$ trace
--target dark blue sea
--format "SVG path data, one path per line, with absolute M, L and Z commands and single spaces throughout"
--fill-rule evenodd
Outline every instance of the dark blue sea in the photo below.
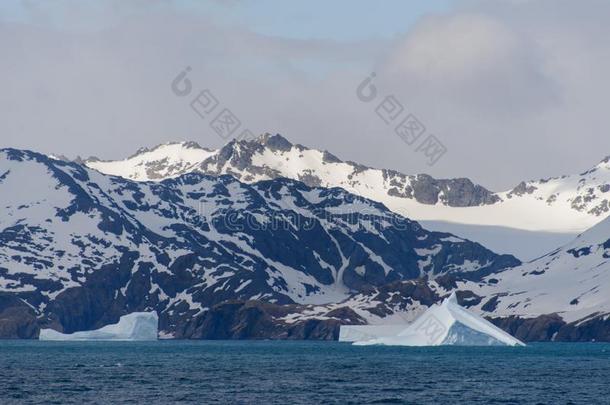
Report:
M 525 348 L 484 348 L 446 347 L 424 348 L 380 347 L 357 347 L 335 342 L 203 341 L 117 342 L 78 342 L 0 341 L 0 404 L 65 404 L 97 403 L 102 404 L 126 403 L 159 404 L 185 403 L 202 404 L 397 404 L 403 403 L 424 404 L 610 404 L 610 344 L 535 344 Z

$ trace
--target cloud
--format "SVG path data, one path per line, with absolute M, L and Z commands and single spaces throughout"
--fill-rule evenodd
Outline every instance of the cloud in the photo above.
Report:
M 193 13 L 176 7 L 173 2 L 158 1 L 154 8 L 131 2 L 129 7 L 117 9 L 112 1 L 98 14 L 88 9 L 67 13 L 38 7 L 36 24 L 0 22 L 0 76 L 4 82 L 0 100 L 0 137 L 2 144 L 76 156 L 94 154 L 109 158 L 125 157 L 140 146 L 187 138 L 215 148 L 224 142 L 209 129 L 209 122 L 195 115 L 185 99 L 177 98 L 170 90 L 170 82 L 186 66 L 192 66 L 190 77 L 196 89 L 208 88 L 254 132 L 278 131 L 296 142 L 330 150 L 341 157 L 374 166 L 392 168 L 410 173 L 428 172 L 439 177 L 469 176 L 491 188 L 507 188 L 526 178 L 581 171 L 610 152 L 605 106 L 609 90 L 610 50 L 605 43 L 609 33 L 610 5 L 593 0 L 586 3 L 535 0 L 494 2 L 462 1 L 450 12 L 425 16 L 401 37 L 366 41 L 300 40 L 259 35 L 244 26 L 222 25 L 204 13 Z M 450 151 L 432 168 L 425 164 L 425 158 L 403 143 L 375 114 L 373 105 L 362 103 L 355 96 L 356 86 L 373 70 L 377 72 L 377 85 L 381 95 L 394 94 L 409 112 L 416 114 Z M 87 16 L 99 15 L 94 29 L 80 29 Z M 67 30 L 59 22 L 69 22 Z
M 516 114 L 521 115 L 531 113 L 533 107 L 539 110 L 557 102 L 556 82 L 544 72 L 540 50 L 528 43 L 530 39 L 514 31 L 505 23 L 488 15 L 468 13 L 461 13 L 427 18 L 415 27 L 396 50 L 384 68 L 383 74 L 387 81 L 394 81 L 404 92 L 434 93 L 436 98 L 460 100 L 454 105 L 480 113 L 489 114 L 501 124 L 503 119 L 513 120 Z
M 462 172 L 467 165 L 471 176 L 496 188 L 507 187 L 518 178 L 541 177 L 579 171 L 590 166 L 610 152 L 610 143 L 603 117 L 604 99 L 610 88 L 607 76 L 610 49 L 602 43 L 610 29 L 604 22 L 610 15 L 610 6 L 596 2 L 578 5 L 573 2 L 533 0 L 526 2 L 468 2 L 456 11 L 423 19 L 396 46 L 393 54 L 378 67 L 384 88 L 398 95 L 446 144 L 450 152 L 441 170 L 445 175 Z
M 462 79 L 476 77 L 480 72 L 497 69 L 499 64 L 508 62 L 512 53 L 518 49 L 518 42 L 513 32 L 498 20 L 482 14 L 460 14 L 456 15 L 427 17 L 409 34 L 396 52 L 392 68 L 401 73 L 434 80 L 450 78 Z
M 370 58 L 376 47 L 364 44 L 344 46 L 328 41 L 287 40 L 259 35 L 245 30 L 218 26 L 204 17 L 165 12 L 161 14 L 154 13 L 122 19 L 120 23 L 96 32 L 75 33 L 58 30 L 52 27 L 5 23 L 0 25 L 0 46 L 4 53 L 0 66 L 0 77 L 5 78 L 4 93 L 0 96 L 1 114 L 0 127 L 4 144 L 72 155 L 88 153 L 117 158 L 142 144 L 147 145 L 175 139 L 192 139 L 211 146 L 219 146 L 224 141 L 213 135 L 207 123 L 194 114 L 185 100 L 177 99 L 170 91 L 170 82 L 187 65 L 193 68 L 191 78 L 197 89 L 209 88 L 225 106 L 233 110 L 253 131 L 292 130 L 281 124 L 302 113 L 304 99 L 319 105 L 325 101 L 312 84 L 329 71 L 346 70 Z M 296 110 L 289 114 L 289 105 Z

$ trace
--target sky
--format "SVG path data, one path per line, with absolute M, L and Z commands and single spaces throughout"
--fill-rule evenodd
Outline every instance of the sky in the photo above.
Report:
M 255 0 L 55 0 L 3 0 L 0 4 L 0 147 L 17 147 L 73 157 L 94 155 L 106 159 L 125 158 L 141 147 L 172 141 L 191 140 L 208 147 L 219 147 L 227 142 L 210 128 L 211 117 L 196 115 L 189 103 L 205 89 L 225 108 L 253 133 L 280 133 L 293 142 L 329 151 L 343 159 L 408 173 L 427 173 L 440 178 L 467 177 L 493 190 L 509 189 L 521 181 L 582 172 L 610 154 L 607 105 L 610 65 L 610 3 L 603 0 L 443 0 L 385 1 L 343 0 L 325 1 Z M 394 133 L 397 124 L 410 114 L 426 129 L 422 139 L 432 134 L 448 150 L 432 167 L 416 143 L 409 144 Z M 193 92 L 181 97 L 172 92 L 172 82 L 186 67 Z M 358 97 L 358 88 L 372 72 L 376 98 L 370 102 Z M 387 100 L 394 100 L 395 115 L 387 110 Z

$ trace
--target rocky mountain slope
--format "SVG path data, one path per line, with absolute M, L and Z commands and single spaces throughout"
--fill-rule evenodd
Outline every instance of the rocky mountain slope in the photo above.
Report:
M 576 238 L 572 242 L 532 262 L 524 264 L 501 274 L 490 276 L 484 284 L 460 283 L 460 288 L 470 289 L 477 295 L 487 297 L 475 307 L 486 315 L 505 319 L 505 323 L 509 321 L 514 325 L 518 325 L 522 322 L 538 322 L 541 329 L 546 322 L 547 333 L 552 332 L 548 337 L 560 340 L 610 340 L 610 217 Z
M 41 325 L 68 333 L 79 330 L 94 329 L 115 321 L 126 312 L 158 310 L 164 336 L 221 338 L 230 332 L 232 337 L 333 337 L 338 315 L 342 322 L 368 322 L 358 305 L 329 309 L 325 319 L 296 319 L 318 305 L 327 306 L 358 299 L 370 310 L 367 299 L 357 297 L 359 293 L 367 296 L 389 284 L 427 277 L 450 276 L 460 280 L 478 280 L 521 263 L 510 255 L 498 255 L 480 245 L 446 233 L 428 232 L 417 223 L 394 214 L 378 203 L 355 196 L 339 188 L 313 188 L 294 180 L 279 178 L 247 185 L 230 176 L 210 176 L 197 171 L 159 182 L 138 182 L 101 173 L 78 164 L 57 160 L 32 152 L 3 148 L 0 155 L 0 337 L 34 337 Z M 166 161 L 164 174 L 178 167 Z
M 229 174 L 246 183 L 285 177 L 301 181 L 310 186 L 341 187 L 352 193 L 383 203 L 394 212 L 421 222 L 428 228 L 443 231 L 450 231 L 472 240 L 476 240 L 497 251 L 511 253 L 525 260 L 536 258 L 556 246 L 567 242 L 580 233 L 607 217 L 610 212 L 610 159 L 606 158 L 597 165 L 581 174 L 521 183 L 511 190 L 500 192 L 493 192 L 464 178 L 450 179 L 436 179 L 424 174 L 406 175 L 395 171 L 370 168 L 356 163 L 343 161 L 330 153 L 295 145 L 279 135 L 266 134 L 253 141 L 232 141 L 219 150 L 204 149 L 192 143 L 163 144 L 150 151 L 145 150 L 124 161 L 105 162 L 94 159 L 85 162 L 88 166 L 101 172 L 139 181 L 165 179 L 193 171 L 214 175 Z
M 487 277 L 481 281 L 461 281 L 449 274 L 434 278 L 409 281 L 399 281 L 356 294 L 340 303 L 311 306 L 283 318 L 294 322 L 313 322 L 330 321 L 358 325 L 406 325 L 413 321 L 431 305 L 456 292 L 461 305 L 488 319 L 517 338 L 524 341 L 566 341 L 573 342 L 610 341 L 610 220 L 606 220 L 596 227 L 580 236 L 573 242 L 537 260 Z

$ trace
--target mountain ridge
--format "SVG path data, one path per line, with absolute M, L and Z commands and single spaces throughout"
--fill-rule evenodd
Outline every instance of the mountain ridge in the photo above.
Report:
M 218 150 L 199 149 L 199 153 L 183 159 L 178 152 L 169 150 L 134 161 L 127 160 L 115 162 L 84 162 L 90 167 L 105 173 L 141 181 L 157 181 L 191 171 L 199 171 L 213 175 L 229 174 L 244 182 L 251 183 L 263 180 L 283 177 L 295 179 L 311 186 L 341 187 L 352 193 L 383 203 L 394 212 L 421 222 L 430 229 L 441 231 L 446 229 L 472 240 L 478 241 L 498 251 L 512 254 L 528 261 L 547 253 L 546 248 L 556 243 L 566 243 L 575 236 L 607 217 L 610 212 L 610 168 L 607 157 L 592 168 L 578 175 L 568 175 L 546 179 L 525 181 L 506 191 L 494 192 L 465 178 L 437 179 L 425 174 L 407 175 L 394 170 L 372 168 L 356 163 L 342 160 L 328 151 L 322 151 L 295 144 L 278 134 L 274 135 L 268 133 L 250 141 L 231 141 Z M 521 233 L 515 238 L 515 230 Z
M 197 171 L 159 182 L 137 182 L 101 173 L 78 164 L 55 160 L 31 151 L 1 149 L 0 158 L 0 266 L 0 330 L 12 336 L 21 328 L 35 334 L 36 327 L 45 326 L 65 332 L 95 328 L 114 322 L 124 313 L 158 310 L 163 333 L 186 337 L 183 333 L 215 307 L 229 301 L 262 301 L 280 311 L 285 304 L 304 310 L 310 305 L 341 302 L 358 291 L 366 291 L 397 281 L 451 274 L 459 278 L 477 280 L 521 263 L 512 256 L 496 254 L 482 246 L 450 234 L 426 231 L 417 222 L 395 215 L 380 203 L 352 195 L 340 188 L 312 188 L 293 179 L 273 179 L 251 184 L 242 183 L 230 175 L 211 176 Z M 285 332 L 287 323 L 280 320 L 273 327 Z
M 279 178 L 247 184 L 230 175 L 211 176 L 197 171 L 158 182 L 137 182 L 103 174 L 81 165 L 61 161 L 33 152 L 4 148 L 0 153 L 0 258 L 0 337 L 35 338 L 41 326 L 64 332 L 93 329 L 114 322 L 128 312 L 158 310 L 163 338 L 211 338 L 336 339 L 341 324 L 409 323 L 428 307 L 457 290 L 457 300 L 523 341 L 610 341 L 610 310 L 608 268 L 610 257 L 610 219 L 605 220 L 570 243 L 528 264 L 507 255 L 497 255 L 480 245 L 450 234 L 425 231 L 418 223 L 401 217 L 405 228 L 397 226 L 396 215 L 380 203 L 351 194 L 340 188 L 313 188 L 293 179 Z
M 468 188 L 472 187 L 483 195 L 470 201 L 461 201 L 442 196 L 419 196 L 415 193 L 414 198 L 419 202 L 425 204 L 435 204 L 439 202 L 443 205 L 458 207 L 466 207 L 482 205 L 490 205 L 526 194 L 532 194 L 537 185 L 545 184 L 553 181 L 565 179 L 575 175 L 564 175 L 546 178 L 522 181 L 514 187 L 508 190 L 495 192 L 471 181 L 467 178 L 444 178 L 438 179 L 424 173 L 410 175 L 406 175 L 394 169 L 384 169 L 366 166 L 352 161 L 345 161 L 328 151 L 308 148 L 300 144 L 294 144 L 279 134 L 273 135 L 266 133 L 253 140 L 232 140 L 219 149 L 204 148 L 194 142 L 169 142 L 158 145 L 152 148 L 142 148 L 133 155 L 122 161 L 126 161 L 143 154 L 161 149 L 162 147 L 178 145 L 188 149 L 201 149 L 219 156 L 215 161 L 224 164 L 232 158 L 234 153 L 240 154 L 244 149 L 243 145 L 257 145 L 255 152 L 260 152 L 260 147 L 266 147 L 273 151 L 289 152 L 292 147 L 301 152 L 308 151 L 320 152 L 323 163 L 343 163 L 351 165 L 356 173 L 367 170 L 381 171 L 390 176 L 408 176 L 414 178 L 420 178 L 424 181 L 430 183 L 438 182 L 443 185 L 442 190 L 446 192 L 446 183 L 465 183 Z M 607 156 L 596 165 L 578 175 L 582 177 L 600 170 L 610 170 L 610 156 Z M 592 208 L 589 213 L 594 214 L 608 211 L 604 206 Z M 118 162 L 111 160 L 85 160 L 85 164 L 98 162 L 107 163 Z M 237 159 L 235 163 L 238 168 L 245 168 L 244 164 Z M 209 156 L 201 162 L 204 168 L 211 166 L 211 162 L 204 162 Z M 93 168 L 105 172 L 104 168 L 93 164 Z M 138 180 L 123 172 L 122 177 Z M 605 183 L 602 187 L 604 193 L 609 191 Z M 244 181 L 254 180 L 252 176 Z M 252 154 L 247 154 L 246 159 L 250 158 Z M 314 186 L 319 184 L 309 184 L 305 181 L 308 185 Z M 223 168 L 216 168 L 220 172 Z M 236 145 L 239 145 L 237 153 Z

